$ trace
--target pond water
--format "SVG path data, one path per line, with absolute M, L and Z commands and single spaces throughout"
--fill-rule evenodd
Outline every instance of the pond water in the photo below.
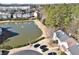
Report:
M 1 38 L 5 37 L 5 39 L 3 39 L 3 43 L 0 44 L 0 46 L 8 46 L 6 45 L 13 47 L 17 47 L 17 46 L 26 44 L 32 42 L 36 41 L 38 37 L 40 37 L 42 34 L 42 32 L 35 23 L 34 21 L 26 21 L 28 22 L 14 23 L 8 23 L 0 24 L 0 36 L 2 36 Z M 2 32 L 2 35 L 1 34 Z M 1 40 L 1 39 L 0 38 L 0 40 Z
M 36 51 L 30 50 L 22 50 L 24 51 L 20 51 L 12 54 L 13 55 L 43 55 L 41 53 Z

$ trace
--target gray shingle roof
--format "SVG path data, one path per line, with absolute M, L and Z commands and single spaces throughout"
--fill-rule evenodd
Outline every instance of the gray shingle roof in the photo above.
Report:
M 73 55 L 79 55 L 79 45 L 75 45 L 75 46 L 69 48 L 70 53 Z
M 62 31 L 60 30 L 56 32 L 57 37 L 61 40 L 59 41 L 65 41 L 69 39 L 69 36 L 65 33 Z

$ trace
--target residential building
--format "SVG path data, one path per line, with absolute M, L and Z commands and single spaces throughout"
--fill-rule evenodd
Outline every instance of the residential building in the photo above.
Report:
M 4 12 L 0 12 L 0 19 L 7 19 L 11 18 L 11 14 L 9 13 Z
M 20 18 L 28 18 L 35 15 L 33 15 L 34 11 L 34 8 L 36 8 L 31 6 L 33 5 L 20 4 L 5 4 L 7 5 L 3 4 L 0 4 L 0 19 L 7 19 L 11 18 L 9 19 L 13 18 L 11 19 Z M 32 11 L 32 9 L 33 9 L 33 10 Z
M 74 38 L 70 37 L 64 32 L 61 30 L 57 30 L 59 31 L 54 32 L 53 38 L 54 40 L 58 40 L 58 42 L 59 48 L 67 54 L 72 55 L 79 55 L 78 51 L 79 53 L 79 45 Z
M 71 53 L 73 55 L 79 55 L 79 44 L 77 45 L 75 45 L 71 47 L 68 49 Z

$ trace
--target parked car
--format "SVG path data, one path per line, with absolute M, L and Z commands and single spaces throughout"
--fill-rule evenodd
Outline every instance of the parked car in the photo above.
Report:
M 41 47 L 40 45 L 40 49 L 43 49 L 47 47 L 46 45 L 42 45 Z
M 40 44 L 35 44 L 34 47 L 36 48 L 40 46 Z
M 49 50 L 48 48 L 44 48 L 43 47 L 42 52 L 45 52 Z
M 57 55 L 57 53 L 55 52 L 49 52 L 48 55 Z

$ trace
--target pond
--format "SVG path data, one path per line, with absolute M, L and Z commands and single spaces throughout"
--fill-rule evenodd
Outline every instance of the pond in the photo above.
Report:
M 13 23 L 9 22 L 11 23 L 8 23 L 0 24 L 0 42 L 1 40 L 0 48 L 7 46 L 15 47 L 16 49 L 17 46 L 21 46 L 26 44 L 31 43 L 37 40 L 42 34 L 42 32 L 40 28 L 38 28 L 38 27 L 35 23 L 34 21 L 27 21 L 27 22 Z
M 25 50 L 21 51 L 11 54 L 12 55 L 43 55 L 41 53 L 36 51 L 30 50 Z

